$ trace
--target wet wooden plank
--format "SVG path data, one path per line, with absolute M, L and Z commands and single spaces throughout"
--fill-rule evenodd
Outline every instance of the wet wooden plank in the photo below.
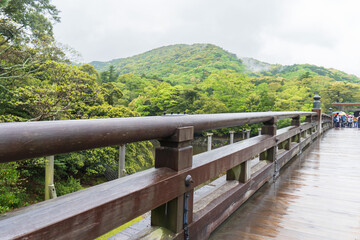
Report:
M 360 239 L 360 158 L 360 149 L 359 145 L 360 129 L 343 129 L 339 130 L 331 129 L 322 137 L 314 142 L 302 155 L 285 167 L 280 176 L 274 184 L 263 187 L 211 235 L 210 239 L 331 239 Z

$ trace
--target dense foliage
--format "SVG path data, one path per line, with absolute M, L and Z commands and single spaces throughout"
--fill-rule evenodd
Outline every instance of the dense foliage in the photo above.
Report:
M 322 97 L 322 106 L 326 112 L 333 102 L 354 101 L 360 101 L 359 86 L 360 78 L 337 70 L 306 64 L 299 64 L 288 66 L 274 65 L 247 58 L 240 60 L 233 54 L 213 45 L 206 44 L 185 45 L 181 44 L 159 48 L 133 57 L 113 60 L 109 62 L 92 62 L 95 68 L 102 71 L 101 75 L 119 76 L 110 81 L 120 88 L 124 95 L 122 103 L 143 115 L 159 115 L 165 112 L 186 112 L 191 114 L 202 113 L 259 111 L 311 110 L 314 95 L 319 93 Z M 103 82 L 109 82 L 109 78 L 101 78 Z

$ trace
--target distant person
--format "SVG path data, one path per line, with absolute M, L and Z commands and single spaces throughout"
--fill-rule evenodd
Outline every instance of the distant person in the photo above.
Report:
M 358 127 L 358 117 L 353 116 L 353 124 L 354 128 Z
M 333 120 L 334 122 L 334 124 L 335 128 L 339 128 L 340 124 L 340 119 L 338 113 L 336 113 Z
M 341 126 L 343 129 L 346 125 L 346 117 L 347 116 L 343 115 L 341 117 Z
M 353 120 L 352 116 L 350 114 L 347 119 L 349 129 L 350 128 L 352 128 Z

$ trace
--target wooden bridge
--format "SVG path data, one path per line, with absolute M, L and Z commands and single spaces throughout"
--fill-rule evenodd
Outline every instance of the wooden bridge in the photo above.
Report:
M 7 162 L 93 148 L 153 139 L 158 139 L 162 145 L 156 149 L 155 168 L 148 170 L 24 208 L 14 213 L 10 213 L 0 218 L 0 239 L 93 239 L 147 212 L 151 211 L 151 227 L 133 237 L 153 239 L 163 237 L 177 239 L 205 239 L 248 199 L 254 195 L 232 218 L 241 218 L 243 229 L 226 222 L 211 238 L 216 239 L 227 235 L 229 225 L 239 236 L 232 239 L 271 239 L 280 236 L 285 240 L 289 236 L 321 237 L 327 223 L 335 216 L 334 211 L 350 217 L 328 231 L 335 232 L 345 231 L 344 237 L 351 236 L 360 226 L 353 226 L 359 223 L 359 202 L 356 187 L 359 182 L 356 176 L 356 159 L 350 154 L 352 150 L 358 154 L 358 149 L 346 145 L 347 141 L 334 147 L 320 140 L 322 134 L 332 127 L 331 116 L 321 114 L 319 100 L 315 100 L 313 112 L 276 112 L 197 115 L 172 115 L 168 116 L 108 119 L 56 121 L 28 123 L 0 123 L 0 162 Z M 261 135 L 214 150 L 193 156 L 191 142 L 194 132 L 237 126 L 262 122 Z M 297 162 L 306 164 L 295 177 L 287 171 L 300 163 L 286 168 L 285 164 L 302 153 L 308 147 L 310 157 Z M 194 191 L 214 180 L 217 179 L 216 187 L 211 192 L 194 198 Z M 318 235 L 316 229 L 303 220 L 307 215 L 317 216 L 322 214 L 324 221 L 313 226 L 320 226 Z M 276 122 L 281 119 L 291 119 L 291 126 L 277 130 Z M 332 130 L 323 139 L 331 141 L 338 132 Z M 259 229 L 269 230 L 270 234 L 261 234 Z M 301 178 L 309 177 L 309 182 L 299 182 Z M 346 228 L 347 224 L 353 220 L 357 222 Z M 348 164 L 344 162 L 348 157 L 352 161 Z M 259 161 L 255 164 L 251 162 L 257 157 Z M 329 158 L 329 162 L 322 162 L 324 158 Z M 305 231 L 307 226 L 313 232 Z M 334 205 L 344 201 L 344 205 Z M 312 182 L 314 190 L 309 189 Z M 282 219 L 289 224 L 287 228 Z M 346 181 L 355 185 L 348 186 Z M 322 172 L 323 168 L 331 172 Z M 294 211 L 298 210 L 298 219 Z M 287 212 L 293 213 L 290 218 Z M 295 205 L 288 204 L 298 201 Z M 317 209 L 323 210 L 316 214 Z
M 360 191 L 359 187 L 360 181 L 360 150 L 359 146 L 360 134 L 360 129 L 344 128 L 340 129 L 332 129 L 315 141 L 305 152 L 294 159 L 281 173 L 274 184 L 267 184 L 262 188 L 213 233 L 210 239 L 265 239 L 338 240 L 349 240 L 360 239 Z

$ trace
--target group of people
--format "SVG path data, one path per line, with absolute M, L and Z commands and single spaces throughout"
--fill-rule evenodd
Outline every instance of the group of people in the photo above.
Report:
M 334 127 L 339 128 L 339 127 L 344 128 L 346 127 L 351 128 L 356 128 L 356 127 L 360 128 L 360 124 L 357 123 L 360 121 L 360 117 L 356 117 L 352 115 L 343 114 L 335 113 L 333 120 L 334 122 Z

